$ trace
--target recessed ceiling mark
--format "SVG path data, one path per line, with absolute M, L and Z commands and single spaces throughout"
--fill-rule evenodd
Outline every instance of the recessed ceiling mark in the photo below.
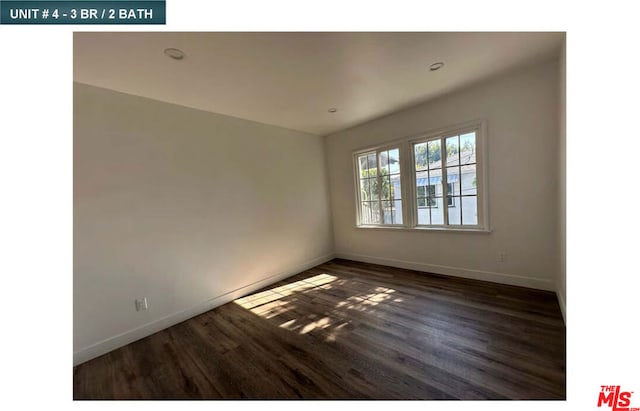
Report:
M 184 52 L 182 50 L 175 48 L 167 48 L 164 50 L 164 54 L 165 54 L 169 57 L 176 60 L 182 60 L 185 56 Z
M 432 64 L 431 65 L 429 69 L 431 70 L 429 71 L 436 71 L 443 67 L 444 65 L 444 63 L 442 62 L 437 62 Z

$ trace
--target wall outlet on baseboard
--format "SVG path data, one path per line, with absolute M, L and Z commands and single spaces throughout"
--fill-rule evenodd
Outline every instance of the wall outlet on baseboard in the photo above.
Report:
M 506 260 L 506 252 L 502 251 L 498 253 L 497 258 L 497 262 L 505 262 Z
M 144 298 L 135 300 L 136 311 L 140 311 L 147 310 L 148 306 L 147 298 L 145 296 Z

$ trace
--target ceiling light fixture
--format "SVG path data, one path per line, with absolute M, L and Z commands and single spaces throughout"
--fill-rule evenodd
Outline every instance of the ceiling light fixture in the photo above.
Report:
M 332 113 L 332 114 L 337 112 L 337 109 L 335 108 L 331 108 L 327 111 L 330 113 Z
M 164 54 L 173 59 L 178 60 L 182 60 L 185 56 L 184 52 L 183 51 L 176 48 L 167 48 L 164 50 Z
M 444 63 L 442 62 L 436 62 L 431 65 L 429 69 L 431 70 L 429 71 L 436 71 L 443 67 L 444 65 Z

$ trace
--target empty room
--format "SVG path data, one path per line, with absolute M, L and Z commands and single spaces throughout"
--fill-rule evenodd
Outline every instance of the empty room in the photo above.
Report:
M 293 399 L 566 400 L 565 162 L 565 34 L 560 32 L 75 32 L 73 38 L 73 148 L 74 152 L 73 399 Z

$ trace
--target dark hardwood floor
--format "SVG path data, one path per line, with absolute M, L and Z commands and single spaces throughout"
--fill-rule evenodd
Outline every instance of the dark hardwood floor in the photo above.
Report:
M 74 399 L 85 399 L 457 399 L 565 399 L 565 328 L 555 294 L 547 292 L 337 259 L 304 272 L 251 295 L 222 306 L 78 366 L 74 368 Z

